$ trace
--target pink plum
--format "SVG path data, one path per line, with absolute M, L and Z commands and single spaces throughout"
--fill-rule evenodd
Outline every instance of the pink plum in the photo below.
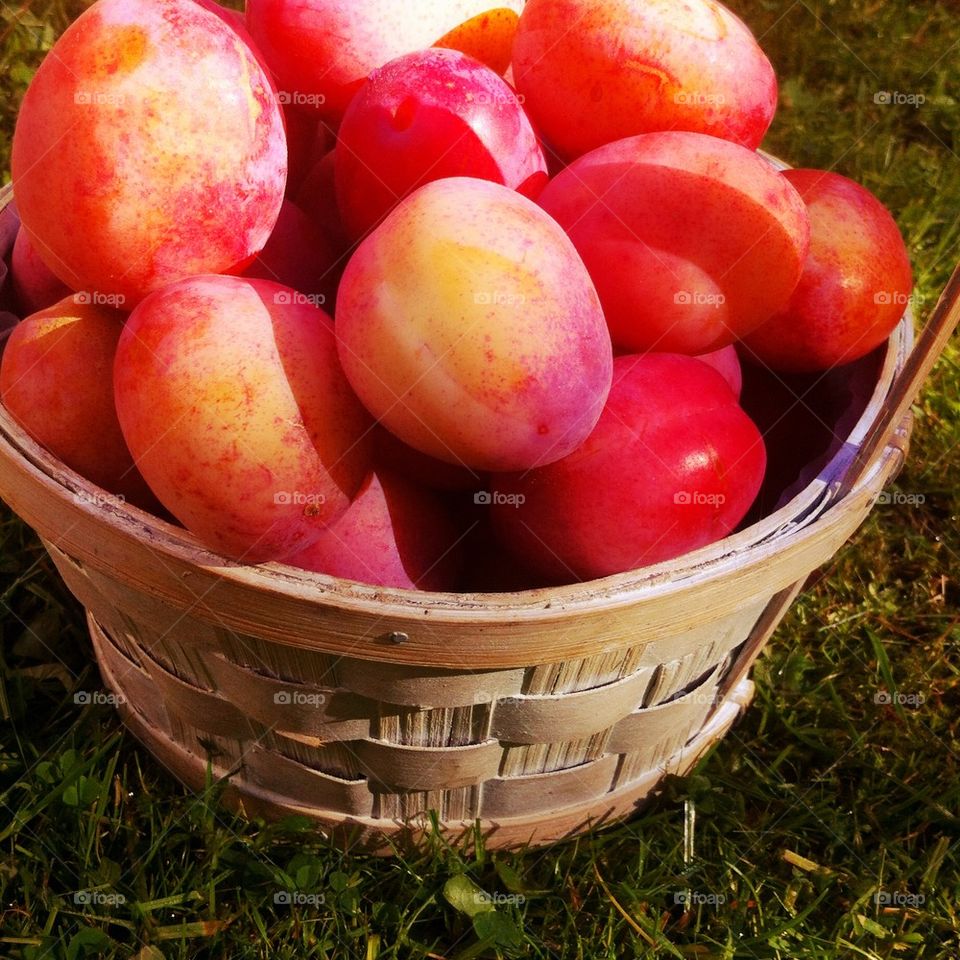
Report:
M 474 0 L 283 0 L 247 0 L 247 20 L 251 32 L 276 73 L 280 87 L 292 103 L 317 110 L 327 118 L 337 121 L 342 117 L 353 95 L 372 71 L 400 55 L 440 44 L 482 54 L 488 45 L 476 37 L 486 32 L 501 39 L 493 44 L 492 56 L 494 68 L 509 60 L 508 48 L 514 32 L 492 24 L 482 16 L 494 9 L 505 8 L 518 15 L 523 0 Z
M 119 344 L 115 368 L 116 404 L 123 432 L 137 463 L 157 497 L 184 526 L 210 547 L 247 563 L 283 559 L 308 547 L 321 531 L 346 511 L 372 465 L 371 422 L 347 383 L 338 362 L 332 323 L 324 312 L 297 299 L 294 291 L 270 281 L 218 276 L 199 276 L 172 284 L 146 298 L 129 317 Z
M 349 381 L 372 414 L 405 443 L 438 459 L 480 470 L 521 470 L 550 462 L 568 454 L 588 436 L 599 417 L 609 390 L 613 351 L 594 288 L 574 248 L 561 229 L 531 201 L 502 185 L 478 179 L 454 178 L 431 182 L 406 198 L 360 245 L 346 268 L 337 297 L 337 328 L 340 356 Z
M 461 533 L 450 512 L 436 494 L 386 470 L 379 469 L 369 475 L 346 513 L 328 528 L 305 550 L 287 561 L 291 566 L 373 585 L 413 590 L 448 591 L 455 589 L 462 560 Z
M 128 310 L 151 291 L 192 273 L 230 271 L 262 249 L 277 219 L 283 196 L 287 165 L 284 129 L 275 91 L 250 49 L 222 19 L 190 0 L 98 0 L 69 27 L 40 66 L 24 98 L 14 135 L 12 162 L 13 180 L 22 220 L 51 271 L 74 289 L 124 297 Z
M 810 248 L 797 289 L 783 310 L 746 338 L 745 347 L 754 357 L 775 370 L 787 372 L 812 372 L 851 362 L 871 352 L 889 337 L 906 310 L 914 283 L 909 255 L 894 218 L 871 192 L 848 178 L 826 171 L 804 169 L 787 171 L 783 176 L 797 189 L 807 205 L 812 225 Z
M 335 171 L 338 203 L 349 234 L 359 238 L 383 218 L 403 198 L 425 183 L 449 177 L 474 177 L 501 183 L 534 199 L 548 180 L 545 161 L 535 134 L 515 94 L 499 75 L 479 62 L 455 50 L 433 49 L 407 54 L 374 71 L 352 101 L 340 126 Z
M 537 201 L 569 234 L 596 284 L 615 346 L 623 352 L 663 351 L 695 355 L 721 349 L 757 328 L 785 305 L 798 283 L 809 241 L 809 218 L 802 199 L 790 182 L 759 155 L 736 144 L 698 133 L 650 133 L 609 144 L 579 158 L 549 183 Z
M 755 150 L 769 127 L 778 103 L 775 71 L 747 27 L 721 3 L 710 0 L 527 0 L 516 34 L 513 65 L 517 88 L 526 98 L 527 109 L 542 135 L 568 159 L 609 143 L 642 133 L 680 130 L 711 134 Z
M 500 543 L 545 576 L 570 581 L 598 578 L 668 560 L 721 539 L 733 531 L 749 509 L 760 488 L 766 463 L 763 439 L 720 374 L 695 358 L 666 354 L 623 356 L 615 360 L 614 383 L 603 416 L 588 440 L 568 457 L 538 470 L 490 479 L 495 495 L 491 514 Z

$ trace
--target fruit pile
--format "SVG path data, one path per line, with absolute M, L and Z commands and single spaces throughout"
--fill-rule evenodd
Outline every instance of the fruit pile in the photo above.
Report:
M 665 561 L 728 536 L 747 517 L 765 480 L 770 434 L 739 402 L 742 380 L 773 383 L 850 364 L 882 345 L 903 313 L 913 284 L 907 251 L 892 217 L 866 189 L 833 172 L 782 169 L 756 151 L 776 112 L 776 73 L 746 26 L 715 0 L 502 0 L 276 0 L 249 0 L 245 17 L 207 0 L 97 0 L 58 40 L 25 95 L 14 138 L 12 172 L 20 228 L 9 265 L 21 317 L 2 353 L 0 395 L 12 418 L 63 462 L 101 487 L 183 526 L 213 551 L 247 564 L 274 561 L 377 585 L 436 590 L 510 589 L 591 579 Z

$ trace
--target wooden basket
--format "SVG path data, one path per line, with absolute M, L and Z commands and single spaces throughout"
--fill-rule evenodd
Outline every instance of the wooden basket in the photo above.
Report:
M 862 522 L 903 461 L 909 438 L 909 407 L 957 321 L 957 278 L 914 351 L 909 315 L 891 338 L 872 395 L 838 453 L 789 503 L 737 535 L 673 562 L 587 584 L 514 594 L 482 595 L 424 594 L 370 587 L 272 564 L 248 568 L 212 554 L 182 530 L 105 495 L 40 448 L 0 408 L 0 496 L 38 532 L 68 587 L 85 607 L 100 669 L 130 730 L 184 783 L 199 789 L 211 773 L 228 781 L 225 798 L 249 814 L 306 814 L 328 830 L 381 853 L 419 839 L 433 810 L 451 838 L 481 830 L 493 848 L 547 843 L 631 814 L 670 774 L 684 774 L 727 730 L 752 697 L 749 669 L 811 572 L 831 558 Z

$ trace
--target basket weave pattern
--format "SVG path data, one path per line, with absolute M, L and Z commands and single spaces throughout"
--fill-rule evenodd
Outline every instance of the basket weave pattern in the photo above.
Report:
M 211 758 L 218 767 L 238 771 L 254 785 L 283 796 L 292 807 L 335 810 L 349 816 L 390 821 L 415 817 L 432 809 L 449 821 L 536 817 L 634 787 L 662 775 L 661 767 L 684 760 L 683 750 L 716 707 L 719 686 L 744 639 L 760 619 L 767 604 L 756 605 L 707 628 L 695 628 L 687 634 L 579 660 L 510 669 L 465 672 L 360 660 L 292 648 L 215 626 L 171 608 L 133 610 L 116 596 L 116 582 L 85 568 L 46 543 L 69 588 L 87 608 L 101 663 L 129 712 L 197 758 Z

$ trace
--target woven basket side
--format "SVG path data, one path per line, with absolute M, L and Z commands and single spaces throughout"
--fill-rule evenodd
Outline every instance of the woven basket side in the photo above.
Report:
M 528 670 L 457 672 L 346 660 L 321 665 L 320 680 L 359 678 L 364 694 L 342 687 L 325 687 L 278 678 L 277 661 L 263 641 L 232 637 L 231 653 L 242 651 L 243 666 L 226 655 L 223 633 L 204 628 L 194 637 L 189 616 L 175 623 L 167 615 L 168 635 L 159 637 L 152 620 L 137 624 L 135 609 L 119 620 L 126 632 L 121 643 L 103 621 L 117 612 L 85 574 L 60 554 L 56 558 L 72 588 L 82 579 L 83 600 L 92 608 L 91 625 L 100 656 L 127 699 L 127 707 L 171 741 L 233 773 L 236 781 L 267 790 L 272 769 L 290 802 L 341 814 L 391 819 L 434 808 L 453 819 L 502 817 L 519 810 L 526 816 L 574 806 L 636 784 L 693 737 L 716 704 L 716 693 L 735 644 L 742 644 L 762 612 L 753 607 L 722 626 L 706 644 L 700 628 L 669 642 L 676 659 L 639 667 L 629 676 L 610 680 L 625 664 L 640 665 L 648 651 L 617 657 L 618 669 L 611 670 L 611 659 L 591 658 L 602 669 L 592 688 L 563 693 L 529 695 Z M 365 695 L 379 691 L 417 698 L 421 707 L 399 704 Z M 570 669 L 580 687 L 591 681 L 583 665 Z M 270 674 L 253 670 L 250 663 L 271 663 Z M 454 702 L 455 706 L 430 706 L 435 701 Z M 194 681 L 183 679 L 187 663 Z M 176 671 L 169 666 L 171 656 L 180 664 Z
M 171 737 L 149 717 L 156 715 L 157 697 L 150 698 L 151 677 L 131 664 L 91 619 L 91 632 L 108 688 L 127 693 L 119 709 L 136 736 L 179 778 L 195 790 L 203 787 L 209 768 L 215 778 L 227 781 L 225 801 L 248 815 L 276 817 L 294 813 L 311 816 L 345 843 L 381 854 L 394 854 L 399 847 L 415 846 L 430 827 L 429 809 L 439 813 L 441 830 L 453 841 L 469 843 L 481 809 L 480 823 L 488 849 L 502 849 L 554 842 L 587 829 L 611 823 L 635 810 L 658 790 L 667 774 L 684 775 L 723 736 L 752 696 L 752 684 L 746 680 L 673 755 L 642 775 L 625 777 L 626 765 L 614 755 L 559 773 L 495 779 L 483 784 L 439 791 L 376 791 L 365 777 L 338 777 L 287 759 L 270 747 L 272 732 L 246 742 L 202 735 L 195 749 L 186 749 L 184 736 Z M 706 695 L 697 710 L 708 709 Z M 672 725 L 664 713 L 659 722 Z

